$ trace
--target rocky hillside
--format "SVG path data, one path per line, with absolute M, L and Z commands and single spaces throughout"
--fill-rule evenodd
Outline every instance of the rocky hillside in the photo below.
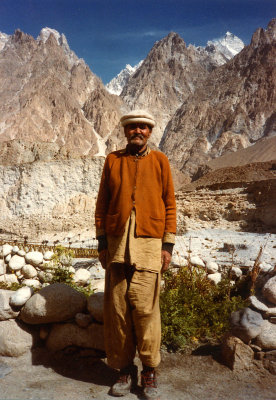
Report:
M 108 93 L 99 78 L 93 74 L 83 60 L 78 58 L 70 49 L 64 36 L 53 30 L 47 28 L 42 30 L 37 40 L 30 36 L 25 34 L 18 30 L 14 35 L 1 37 L 0 86 L 0 141 L 21 140 L 28 142 L 44 142 L 58 145 L 64 154 L 79 155 L 91 155 L 105 152 L 101 138 L 111 133 L 114 128 L 114 121 L 119 119 L 121 102 L 119 98 Z M 104 105 L 103 115 L 99 115 L 103 103 Z M 97 117 L 95 117 L 95 109 L 97 109 Z
M 276 70 L 275 66 L 276 48 L 276 20 L 272 20 L 268 25 L 267 30 L 259 29 L 254 33 L 250 45 L 246 47 L 237 55 L 227 63 L 211 72 L 202 85 L 195 90 L 183 103 L 167 126 L 160 148 L 168 155 L 170 159 L 177 167 L 193 176 L 197 169 L 198 165 L 224 154 L 246 147 L 264 137 L 274 136 L 276 132 L 275 126 L 276 120 L 275 106 L 276 100 Z

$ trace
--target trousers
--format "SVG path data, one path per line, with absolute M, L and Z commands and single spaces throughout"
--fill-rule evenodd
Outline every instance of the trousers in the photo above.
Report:
M 112 368 L 121 369 L 132 363 L 137 351 L 143 364 L 150 367 L 157 367 L 160 362 L 161 324 L 159 303 L 160 285 L 160 273 L 156 273 L 144 270 L 137 270 L 132 266 L 121 263 L 111 263 L 106 270 L 105 284 L 104 307 L 104 337 L 107 362 Z

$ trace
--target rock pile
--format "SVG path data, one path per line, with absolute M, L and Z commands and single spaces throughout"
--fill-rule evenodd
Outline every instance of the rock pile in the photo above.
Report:
M 60 256 L 58 263 L 53 259 L 53 252 L 47 251 L 43 254 L 37 251 L 26 252 L 16 247 L 5 244 L 2 249 L 3 259 L 0 260 L 0 282 L 4 282 L 8 288 L 14 283 L 24 285 L 17 290 L 0 289 L 0 356 L 19 356 L 30 350 L 39 340 L 43 340 L 48 349 L 55 351 L 64 349 L 69 346 L 76 346 L 104 351 L 103 336 L 103 289 L 104 281 L 102 272 L 97 265 L 90 266 L 90 270 L 81 267 L 83 263 L 75 263 L 75 269 L 71 264 L 70 258 L 66 256 Z M 50 283 L 53 278 L 55 268 L 62 268 L 71 272 L 73 281 L 76 286 L 87 286 L 95 292 L 87 298 L 83 293 L 63 283 Z
M 227 365 L 236 371 L 243 369 L 250 369 L 254 359 L 262 360 L 264 367 L 268 369 L 271 373 L 276 375 L 276 272 L 275 269 L 273 271 L 265 272 L 261 270 L 256 280 L 255 289 L 255 294 L 249 297 L 250 306 L 235 312 L 231 316 L 231 331 L 225 336 L 222 347 L 222 355 Z

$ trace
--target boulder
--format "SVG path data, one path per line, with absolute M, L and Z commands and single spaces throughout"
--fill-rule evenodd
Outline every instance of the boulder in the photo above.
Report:
M 89 297 L 87 301 L 87 308 L 92 317 L 98 321 L 103 323 L 104 319 L 103 320 L 104 302 L 104 292 L 98 292 L 96 293 L 95 293 L 90 296 Z
M 253 339 L 260 334 L 264 321 L 261 314 L 248 308 L 246 308 L 233 312 L 231 315 L 231 333 L 241 339 L 243 342 L 248 343 L 252 339 Z
M 8 244 L 4 244 L 2 249 L 3 257 L 5 257 L 11 254 L 13 246 L 12 246 Z
M 232 267 L 230 271 L 230 277 L 233 279 L 237 279 L 241 277 L 242 275 L 242 270 L 240 268 L 236 267 Z
M 206 268 L 209 275 L 210 274 L 217 273 L 219 268 L 218 264 L 215 262 L 211 260 L 207 260 L 206 264 Z
M 96 294 L 96 292 L 104 292 L 105 284 L 105 279 L 99 279 L 91 281 L 90 286 Z
M 264 320 L 260 334 L 256 337 L 255 342 L 255 344 L 261 347 L 262 349 L 267 350 L 272 350 L 276 349 L 276 325 L 269 322 L 270 321 Z
M 221 278 L 221 273 L 217 272 L 215 273 L 209 274 L 208 273 L 207 278 L 212 281 L 216 284 L 217 284 L 221 281 L 222 277 Z
M 19 250 L 20 250 L 18 246 L 13 246 L 12 250 L 12 254 L 17 254 Z
M 22 257 L 23 257 L 27 254 L 26 253 L 24 250 L 20 250 L 17 252 L 17 256 L 18 255 Z
M 17 278 L 15 274 L 3 274 L 5 275 L 0 275 L 0 282 L 4 282 L 8 284 L 9 285 L 13 284 L 14 283 L 19 283 Z
M 54 252 L 49 250 L 45 252 L 43 258 L 45 259 L 43 260 L 50 261 L 54 255 Z
M 41 286 L 41 282 L 40 284 L 39 280 L 33 279 L 25 279 L 22 281 L 22 285 L 23 285 L 37 289 L 39 289 Z
M 73 323 L 67 323 L 63 324 L 54 324 L 47 339 L 46 344 L 47 348 L 52 351 L 56 351 L 61 350 L 69 346 L 75 346 L 87 348 L 92 348 L 100 350 L 104 350 L 104 342 L 103 325 L 95 323 L 90 324 L 86 329 L 80 328 L 77 324 Z
M 13 255 L 9 254 L 5 257 L 5 262 L 8 264 L 12 256 Z
M 17 321 L 13 320 L 9 320 L 0 322 L 0 355 L 3 356 L 17 357 L 22 355 L 31 349 L 33 342 L 33 338 L 28 327 L 21 323 Z
M 262 292 L 265 298 L 273 304 L 276 304 L 276 276 L 274 276 L 267 281 L 263 288 Z
M 5 260 L 0 260 L 0 275 L 2 275 L 6 274 L 6 265 L 4 261 Z
M 249 297 L 249 300 L 252 306 L 257 309 L 257 310 L 266 312 L 268 309 L 267 305 L 262 302 L 258 299 L 257 298 L 257 297 L 252 295 L 252 296 Z
M 16 254 L 10 259 L 9 264 L 9 266 L 10 270 L 14 271 L 18 271 L 23 268 L 23 267 L 25 264 L 25 258 L 23 257 L 21 257 Z
M 192 256 L 190 259 L 191 264 L 194 266 L 198 266 L 205 267 L 205 265 L 202 259 L 198 256 Z
M 19 307 L 23 306 L 32 295 L 33 293 L 33 289 L 27 286 L 19 289 L 11 295 L 10 299 L 9 301 L 11 306 L 18 307 Z
M 14 291 L 1 289 L 0 292 L 0 321 L 4 321 L 12 318 L 16 318 L 19 314 L 19 311 L 15 310 L 13 310 L 9 303 L 11 295 L 13 295 L 15 293 Z
M 221 348 L 221 352 L 222 358 L 225 364 L 235 372 L 242 372 L 245 370 L 249 370 L 251 369 L 254 356 L 254 351 L 240 339 L 228 333 L 223 339 Z
M 33 266 L 30 264 L 25 264 L 22 269 L 22 273 L 25 278 L 32 278 L 36 277 L 38 273 L 37 272 L 37 271 L 34 266 Z
M 43 262 L 43 254 L 41 252 L 37 251 L 32 251 L 27 253 L 26 253 L 25 257 L 26 263 L 30 264 L 34 266 L 37 266 Z
M 36 324 L 56 322 L 65 321 L 75 317 L 76 313 L 84 311 L 86 304 L 86 296 L 67 285 L 62 283 L 56 283 L 42 288 L 39 292 L 33 295 L 27 302 L 21 311 L 20 317 L 25 323 Z
M 75 316 L 75 321 L 78 326 L 82 328 L 84 328 L 88 327 L 91 322 L 92 322 L 92 318 L 90 314 L 78 313 Z
M 263 361 L 264 367 L 268 369 L 271 374 L 276 375 L 276 350 L 274 350 L 266 352 Z
M 81 268 L 76 271 L 74 276 L 73 279 L 75 283 L 83 286 L 88 284 L 89 280 L 91 276 L 89 271 L 83 268 Z

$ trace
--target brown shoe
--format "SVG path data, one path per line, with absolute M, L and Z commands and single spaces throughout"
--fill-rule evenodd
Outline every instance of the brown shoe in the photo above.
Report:
M 130 393 L 131 389 L 136 387 L 137 385 L 137 366 L 133 365 L 130 366 L 120 371 L 118 380 L 116 382 L 111 388 L 110 393 L 112 395 L 118 397 L 124 396 Z
M 156 373 L 154 369 L 152 370 L 143 370 L 141 373 L 141 384 L 143 388 L 143 392 L 146 400 L 159 400 L 160 398 L 160 394 L 157 385 Z

